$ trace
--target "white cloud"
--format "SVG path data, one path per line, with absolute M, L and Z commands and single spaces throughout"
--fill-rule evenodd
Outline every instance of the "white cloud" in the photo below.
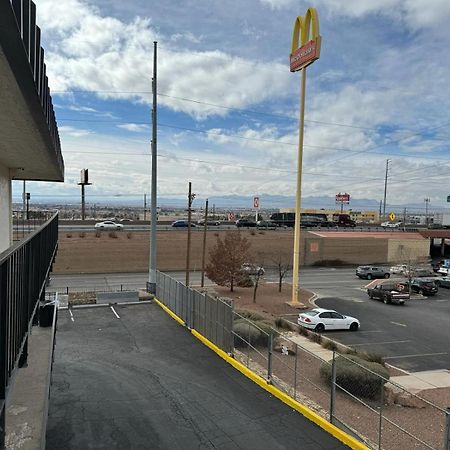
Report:
M 145 132 L 149 130 L 149 125 L 141 124 L 129 123 L 125 123 L 127 124 L 120 124 L 116 126 L 119 128 L 124 129 L 131 132 L 136 132 L 140 133 L 141 132 Z
M 71 126 L 60 126 L 58 127 L 60 135 L 65 135 L 77 138 L 80 137 L 84 137 L 93 133 L 89 130 L 78 128 Z

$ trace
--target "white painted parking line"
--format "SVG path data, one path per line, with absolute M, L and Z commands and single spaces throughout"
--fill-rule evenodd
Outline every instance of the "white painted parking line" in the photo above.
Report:
M 391 359 L 410 358 L 418 357 L 437 356 L 448 355 L 448 353 L 447 352 L 443 352 L 441 353 L 437 353 L 419 354 L 405 355 L 393 356 L 385 357 L 382 359 Z
M 113 306 L 110 306 L 111 309 L 117 318 L 120 319 L 120 317 L 116 311 Z
M 358 346 L 375 345 L 389 344 L 404 343 L 411 342 L 411 340 L 401 340 L 397 341 L 393 341 L 375 342 L 366 343 L 354 344 L 348 344 L 354 347 L 354 346 Z
M 71 309 L 69 309 L 69 313 L 71 318 L 71 321 L 74 322 L 74 317 L 72 312 Z
M 400 323 L 391 321 L 392 324 L 404 327 L 408 327 L 406 326 L 408 325 Z
M 358 335 L 365 333 L 385 333 L 385 331 L 383 330 L 368 330 L 364 331 L 358 330 Z M 345 331 L 341 332 L 333 332 L 332 336 L 339 335 L 344 335 L 348 336 L 349 335 L 348 331 Z

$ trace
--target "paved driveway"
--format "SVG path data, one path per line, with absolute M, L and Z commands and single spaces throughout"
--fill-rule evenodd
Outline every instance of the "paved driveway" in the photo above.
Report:
M 131 305 L 126 307 L 77 309 L 72 312 L 60 311 L 56 341 L 56 349 L 47 433 L 47 449 L 230 449 L 341 449 L 345 447 L 318 427 L 261 389 L 227 364 L 199 342 L 185 329 L 177 324 L 155 305 Z

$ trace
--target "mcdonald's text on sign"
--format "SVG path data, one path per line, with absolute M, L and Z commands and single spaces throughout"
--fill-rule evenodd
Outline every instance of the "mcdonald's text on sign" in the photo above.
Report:
M 319 24 L 318 15 L 316 9 L 312 7 L 309 7 L 304 17 L 298 16 L 295 21 L 293 31 L 290 58 L 290 71 L 293 72 L 298 71 L 308 66 L 320 57 L 321 39 L 319 32 Z

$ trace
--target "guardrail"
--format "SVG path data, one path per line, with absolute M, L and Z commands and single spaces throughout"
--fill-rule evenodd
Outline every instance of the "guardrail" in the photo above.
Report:
M 47 222 L 24 239 L 0 254 L 0 449 L 4 449 L 5 421 L 5 408 L 6 400 L 16 372 L 26 362 L 28 350 L 28 336 L 40 302 L 45 296 L 45 286 L 57 251 L 58 233 L 58 214 L 56 213 Z

